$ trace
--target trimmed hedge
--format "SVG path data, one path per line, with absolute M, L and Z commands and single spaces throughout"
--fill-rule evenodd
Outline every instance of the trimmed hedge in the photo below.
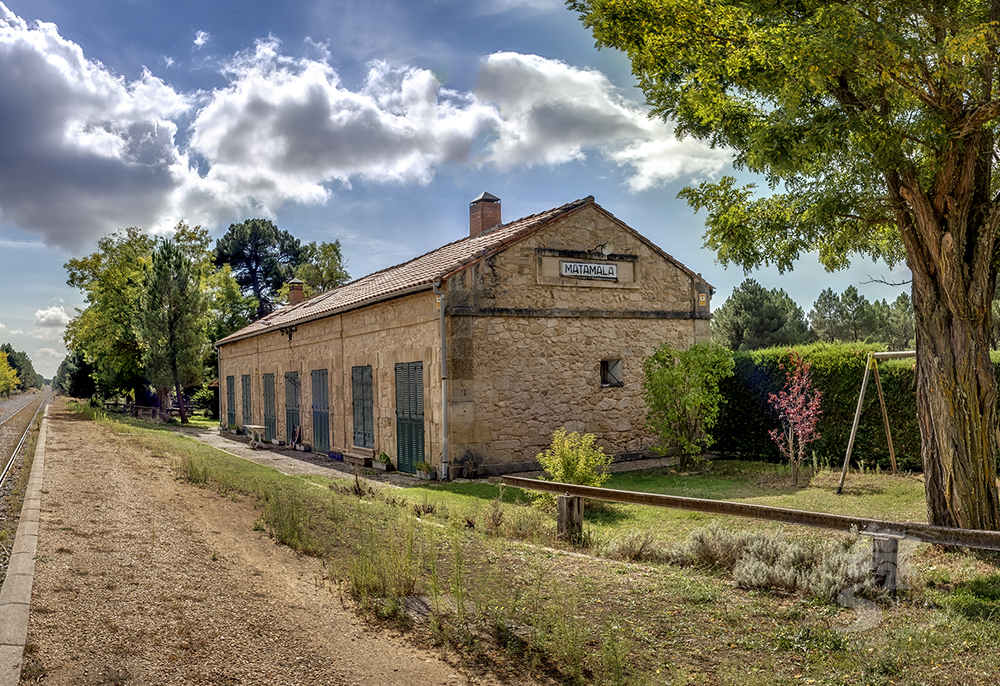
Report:
M 711 451 L 724 456 L 779 462 L 782 458 L 767 431 L 780 426 L 777 415 L 768 403 L 768 394 L 781 390 L 787 380 L 778 365 L 788 359 L 788 347 L 734 353 L 735 372 L 733 377 L 723 380 L 720 386 L 726 400 L 714 432 L 717 441 Z M 816 345 L 795 347 L 812 366 L 813 386 L 822 392 L 822 415 L 818 428 L 821 437 L 806 449 L 810 455 L 814 450 L 821 460 L 837 467 L 841 464 L 846 451 L 862 381 L 868 352 L 885 350 L 885 346 L 860 344 Z M 878 367 L 888 413 L 897 463 L 900 470 L 920 471 L 921 467 L 919 426 L 917 420 L 915 390 L 915 360 L 911 358 L 879 361 Z M 891 469 L 891 462 L 873 374 L 869 382 L 852 456 L 852 464 Z

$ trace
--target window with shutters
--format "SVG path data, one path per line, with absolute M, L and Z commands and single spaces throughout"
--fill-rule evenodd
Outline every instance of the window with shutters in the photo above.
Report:
M 372 382 L 372 366 L 352 367 L 353 432 L 354 446 L 370 449 L 374 449 L 373 387 Z
M 620 359 L 615 360 L 602 360 L 600 364 L 601 387 L 619 387 L 624 386 L 622 370 L 622 363 Z

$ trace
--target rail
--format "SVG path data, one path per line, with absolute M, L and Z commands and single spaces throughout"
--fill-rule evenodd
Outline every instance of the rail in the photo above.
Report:
M 940 545 L 991 550 L 1000 550 L 1000 532 L 979 530 L 960 529 L 924 524 L 881 520 L 727 501 L 722 501 L 590 487 L 506 475 L 502 477 L 505 484 L 525 489 L 553 493 L 559 496 L 558 530 L 561 537 L 576 538 L 582 534 L 583 498 L 630 504 L 636 504 L 774 521 L 841 531 L 849 531 L 855 528 L 862 534 L 874 537 L 873 552 L 873 567 L 889 564 L 892 568 L 892 579 L 884 579 L 883 584 L 889 588 L 895 588 L 896 552 L 899 540 L 911 540 Z
M 32 418 L 28 423 L 17 445 L 7 460 L 0 475 L 0 487 L 4 483 L 15 461 L 16 457 L 23 445 L 38 415 L 38 413 L 45 404 L 48 395 L 47 391 L 42 393 L 41 397 L 38 402 L 38 405 Z M 14 412 L 0 423 L 0 427 L 9 420 L 16 416 L 22 411 L 30 407 L 34 399 Z

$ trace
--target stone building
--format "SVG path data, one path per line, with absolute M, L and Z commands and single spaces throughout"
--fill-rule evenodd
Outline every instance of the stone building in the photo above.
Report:
M 219 342 L 222 422 L 227 425 L 266 425 L 266 438 L 311 445 L 311 450 L 360 463 L 385 452 L 401 471 L 412 472 L 419 461 L 432 463 L 443 478 L 459 476 L 459 467 L 475 463 L 480 474 L 530 468 L 557 428 L 597 434 L 598 444 L 617 456 L 640 453 L 653 443 L 644 426 L 645 408 L 642 396 L 642 361 L 665 341 L 683 347 L 709 339 L 711 285 L 599 205 L 589 197 L 503 225 L 499 199 L 485 192 L 470 205 L 470 235 L 408 262 L 365 276 L 340 288 L 303 301 L 300 284 L 292 284 L 291 303 Z

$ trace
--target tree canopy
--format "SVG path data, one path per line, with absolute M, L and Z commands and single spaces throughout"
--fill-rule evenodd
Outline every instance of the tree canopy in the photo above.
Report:
M 321 242 L 322 243 L 311 242 L 303 246 L 302 261 L 295 269 L 294 276 L 303 282 L 303 296 L 308 298 L 338 287 L 348 282 L 350 278 L 343 258 L 339 239 L 331 243 Z M 288 301 L 289 284 L 285 282 L 279 291 L 279 300 Z
M 8 396 L 18 388 L 19 382 L 19 378 L 15 369 L 9 364 L 6 356 L 0 354 L 0 395 Z
M 1000 204 L 993 172 L 997 150 L 995 129 L 1000 113 L 996 67 L 1000 53 L 1000 0 L 895 1 L 751 0 L 580 0 L 571 2 L 600 45 L 624 50 L 655 114 L 674 122 L 678 133 L 732 149 L 734 168 L 761 175 L 769 188 L 763 193 L 730 177 L 681 192 L 693 208 L 707 210 L 705 241 L 723 263 L 750 269 L 768 264 L 787 271 L 803 253 L 815 251 L 827 269 L 846 267 L 853 253 L 907 264 L 913 274 L 912 295 L 917 346 L 917 391 L 929 522 L 980 529 L 1000 529 L 1000 499 L 996 488 L 997 428 L 997 384 L 989 358 L 993 295 L 997 278 Z
M 207 307 L 194 265 L 171 240 L 161 240 L 153 251 L 151 264 L 143 279 L 138 325 L 139 334 L 144 346 L 143 359 L 150 379 L 156 388 L 173 388 L 176 392 L 182 423 L 187 421 L 182 388 L 200 383 L 203 361 L 208 343 L 205 333 Z
M 139 403 L 145 370 L 142 360 L 143 349 L 138 337 L 136 322 L 145 270 L 151 259 L 153 239 L 134 226 L 103 237 L 97 241 L 97 250 L 88 256 L 70 259 L 64 266 L 69 276 L 67 283 L 83 292 L 87 305 L 67 326 L 64 337 L 68 350 L 81 352 L 93 366 L 95 379 L 100 387 L 109 393 L 132 391 Z
M 17 378 L 14 390 L 24 391 L 30 388 L 41 388 L 44 381 L 36 372 L 28 355 L 22 351 L 16 351 L 11 344 L 5 343 L 0 346 L 0 353 L 3 353 L 9 366 L 15 373 Z
M 753 279 L 747 279 L 736 287 L 730 297 L 714 312 L 711 327 L 712 342 L 733 350 L 749 350 L 777 346 L 790 346 L 808 342 L 812 338 L 802 310 L 783 289 L 766 289 Z
M 257 301 L 257 316 L 260 317 L 272 311 L 281 287 L 294 276 L 296 268 L 302 263 L 305 251 L 300 242 L 288 232 L 277 228 L 271 221 L 264 219 L 250 219 L 238 224 L 231 224 L 226 234 L 217 241 L 214 253 L 215 266 L 229 265 L 244 295 L 253 296 Z

